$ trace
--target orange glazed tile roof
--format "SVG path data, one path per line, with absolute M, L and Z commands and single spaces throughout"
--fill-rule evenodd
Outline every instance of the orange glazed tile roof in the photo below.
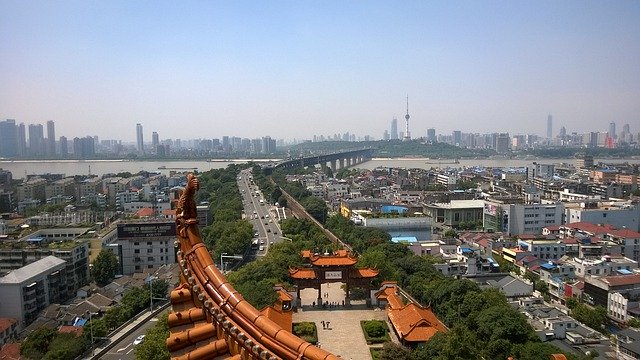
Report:
M 404 305 L 401 299 L 397 296 L 395 287 L 387 287 L 381 290 L 376 293 L 376 298 L 379 300 L 386 300 L 390 308 L 394 309 L 403 307 Z
M 445 325 L 441 323 L 429 308 L 423 308 L 415 304 L 411 303 L 402 308 L 396 309 L 388 308 L 387 312 L 390 320 L 397 333 L 403 341 L 412 342 L 426 342 L 439 331 L 444 332 L 448 331 Z
M 289 273 L 292 278 L 297 279 L 316 279 L 317 277 L 315 271 L 315 270 L 307 268 L 297 268 L 293 269 L 289 269 Z
M 351 278 L 371 278 L 376 277 L 379 273 L 380 272 L 376 269 L 368 268 L 363 268 L 359 269 L 352 269 L 350 275 Z
M 358 257 L 346 250 L 338 250 L 331 254 L 323 254 L 313 253 L 309 250 L 301 250 L 301 256 L 310 260 L 311 263 L 316 266 L 351 266 L 357 264 L 357 258 Z
M 277 292 L 278 296 L 280 301 L 293 301 L 293 296 L 286 291 L 282 289 L 279 289 Z
M 272 306 L 268 306 L 261 310 L 261 313 L 274 322 L 282 328 L 290 332 L 292 331 L 292 312 L 288 311 L 283 312 L 279 310 Z

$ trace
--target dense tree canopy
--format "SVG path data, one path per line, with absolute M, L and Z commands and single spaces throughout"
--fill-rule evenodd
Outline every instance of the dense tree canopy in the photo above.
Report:
M 118 267 L 118 261 L 117 257 L 114 252 L 108 249 L 102 249 L 94 261 L 92 265 L 92 270 L 91 270 L 94 281 L 101 287 L 106 285 L 112 281 L 117 273 Z

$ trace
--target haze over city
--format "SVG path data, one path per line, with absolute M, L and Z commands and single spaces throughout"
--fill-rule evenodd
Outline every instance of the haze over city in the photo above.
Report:
M 436 2 L 241 2 L 237 3 L 165 2 L 1 1 L 0 10 L 0 118 L 27 123 L 56 122 L 56 131 L 69 137 L 89 135 L 134 141 L 136 122 L 166 138 L 219 137 L 223 135 L 260 136 L 267 134 L 280 138 L 310 138 L 315 134 L 350 132 L 380 138 L 395 116 L 402 122 L 406 110 L 405 97 L 409 96 L 410 129 L 413 137 L 424 136 L 427 128 L 436 128 L 439 133 L 457 130 L 482 132 L 499 131 L 544 134 L 547 115 L 553 114 L 555 130 L 564 125 L 568 131 L 606 130 L 609 122 L 640 124 L 640 1 Z M 191 123 L 197 130 L 185 127 L 181 123 Z

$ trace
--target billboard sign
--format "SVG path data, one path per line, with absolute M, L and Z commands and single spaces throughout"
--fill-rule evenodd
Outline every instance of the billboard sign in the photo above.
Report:
M 130 223 L 118 224 L 118 238 L 145 238 L 168 237 L 176 237 L 176 226 L 174 222 L 146 222 L 144 223 Z

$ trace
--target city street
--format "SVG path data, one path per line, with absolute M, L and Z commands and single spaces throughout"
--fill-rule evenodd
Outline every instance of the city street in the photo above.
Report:
M 133 341 L 140 335 L 142 335 L 146 333 L 148 329 L 154 326 L 158 320 L 157 316 L 147 321 L 131 334 L 123 338 L 115 344 L 115 346 L 106 354 L 100 357 L 99 359 L 110 360 L 131 360 L 135 359 L 134 350 L 136 345 L 133 345 Z

